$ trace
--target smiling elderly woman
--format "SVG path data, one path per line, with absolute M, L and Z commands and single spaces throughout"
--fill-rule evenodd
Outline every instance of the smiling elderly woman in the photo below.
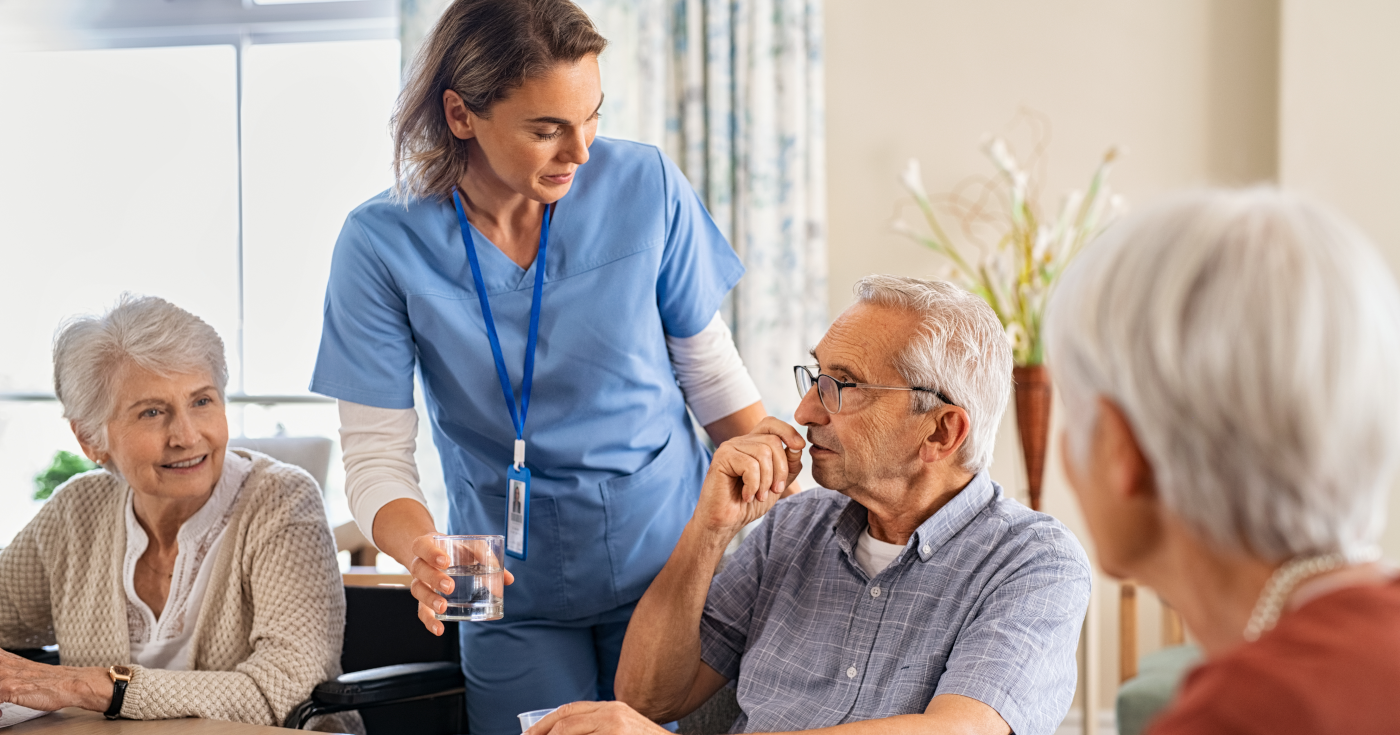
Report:
M 1047 353 L 1068 410 L 1065 465 L 1106 572 L 1143 581 L 1177 609 L 1208 657 L 1187 679 L 1174 706 L 1155 721 L 1154 735 L 1198 733 L 1394 733 L 1400 718 L 1400 578 L 1376 562 L 1390 484 L 1400 455 L 1400 296 L 1386 263 L 1353 227 L 1315 203 L 1266 189 L 1202 192 L 1181 197 L 1124 220 L 1083 252 L 1063 278 L 1047 317 Z
M 338 675 L 345 602 L 318 487 L 306 472 L 249 450 L 229 450 L 224 398 L 227 371 L 221 339 L 208 324 L 162 299 L 127 297 L 104 316 L 76 319 L 61 329 L 54 347 L 55 390 L 83 451 L 103 468 L 78 476 L 62 487 L 0 555 L 0 647 L 25 649 L 57 643 L 63 666 L 50 666 L 0 652 L 0 700 L 39 710 L 77 707 L 131 719 L 198 717 L 275 725 L 320 682 Z M 353 718 L 322 723 L 341 730 L 358 726 Z

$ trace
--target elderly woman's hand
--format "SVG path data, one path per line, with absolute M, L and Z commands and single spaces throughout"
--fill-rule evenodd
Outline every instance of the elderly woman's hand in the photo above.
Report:
M 78 707 L 104 713 L 111 705 L 112 683 L 105 669 L 92 667 L 82 668 L 50 665 L 35 662 L 0 650 L 0 702 L 7 702 L 38 710 L 52 711 L 68 707 Z
M 454 587 L 454 580 L 443 571 L 450 565 L 447 555 L 434 538 L 435 534 L 425 534 L 414 539 L 412 547 L 413 557 L 409 569 L 414 578 L 411 587 L 412 594 L 419 601 L 418 616 L 426 628 L 435 635 L 442 635 L 445 629 L 443 623 L 434 616 L 446 610 L 446 600 L 443 595 L 451 593 Z M 510 571 L 504 570 L 505 585 L 513 584 L 514 576 Z M 499 596 L 504 590 L 492 590 Z

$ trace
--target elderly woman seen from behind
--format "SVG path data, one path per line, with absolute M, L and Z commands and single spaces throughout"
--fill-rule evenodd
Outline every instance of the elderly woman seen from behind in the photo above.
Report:
M 1150 585 L 1181 614 L 1208 657 L 1187 679 L 1174 705 L 1156 720 L 1151 733 L 1352 733 L 1394 731 L 1400 712 L 1400 580 L 1376 561 L 1390 482 L 1400 454 L 1400 295 L 1385 263 L 1357 230 L 1317 204 L 1267 189 L 1191 193 L 1118 224 L 1084 252 L 1067 273 L 1051 303 L 1047 326 L 1047 353 L 1069 414 L 1063 457 L 1106 572 Z
M 63 666 L 50 666 L 0 652 L 0 701 L 40 710 L 76 707 L 132 719 L 198 717 L 275 725 L 320 682 L 338 675 L 345 602 L 318 486 L 306 472 L 255 452 L 229 449 L 224 397 L 227 374 L 222 341 L 207 323 L 161 299 L 125 297 L 104 316 L 74 320 L 61 330 L 54 347 L 56 393 L 84 452 L 103 468 L 68 481 L 0 554 L 0 647 L 31 648 L 57 643 Z M 353 717 L 323 723 L 341 730 L 359 726 Z

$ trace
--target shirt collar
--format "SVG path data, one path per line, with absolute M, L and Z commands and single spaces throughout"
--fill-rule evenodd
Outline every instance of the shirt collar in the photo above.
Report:
M 917 541 L 917 552 L 921 561 L 927 562 L 949 540 L 962 530 L 991 502 L 999 495 L 999 489 L 991 480 L 984 469 L 972 478 L 969 484 L 940 509 L 927 519 L 916 530 L 910 541 Z M 848 555 L 852 554 L 859 537 L 867 526 L 868 510 L 859 503 L 852 500 L 839 515 L 832 529 L 838 546 Z
M 916 529 L 915 536 L 918 540 L 918 551 L 921 561 L 928 562 L 938 550 L 964 528 L 991 502 L 999 495 L 999 488 L 990 480 L 987 471 L 983 470 L 976 475 L 962 491 Z
M 859 536 L 867 525 L 868 510 L 855 500 L 850 500 L 844 509 L 838 516 L 832 529 L 838 546 L 848 555 L 852 555 Z
M 201 538 L 206 534 L 222 526 L 223 521 L 238 495 L 239 491 L 251 472 L 253 464 L 251 460 L 241 456 L 234 451 L 226 450 L 221 475 L 208 501 L 182 525 L 179 536 L 183 537 L 187 535 L 191 539 Z

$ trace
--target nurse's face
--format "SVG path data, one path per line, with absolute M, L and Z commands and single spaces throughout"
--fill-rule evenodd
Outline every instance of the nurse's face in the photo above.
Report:
M 573 63 L 560 63 L 541 76 L 529 79 L 491 107 L 486 118 L 469 111 L 453 90 L 444 91 L 444 106 L 449 128 L 456 137 L 471 141 L 467 175 L 459 185 L 468 191 L 481 187 L 503 194 L 516 194 L 541 203 L 554 203 L 570 190 L 576 169 L 590 159 L 588 149 L 596 135 L 602 93 L 597 56 L 588 55 Z

